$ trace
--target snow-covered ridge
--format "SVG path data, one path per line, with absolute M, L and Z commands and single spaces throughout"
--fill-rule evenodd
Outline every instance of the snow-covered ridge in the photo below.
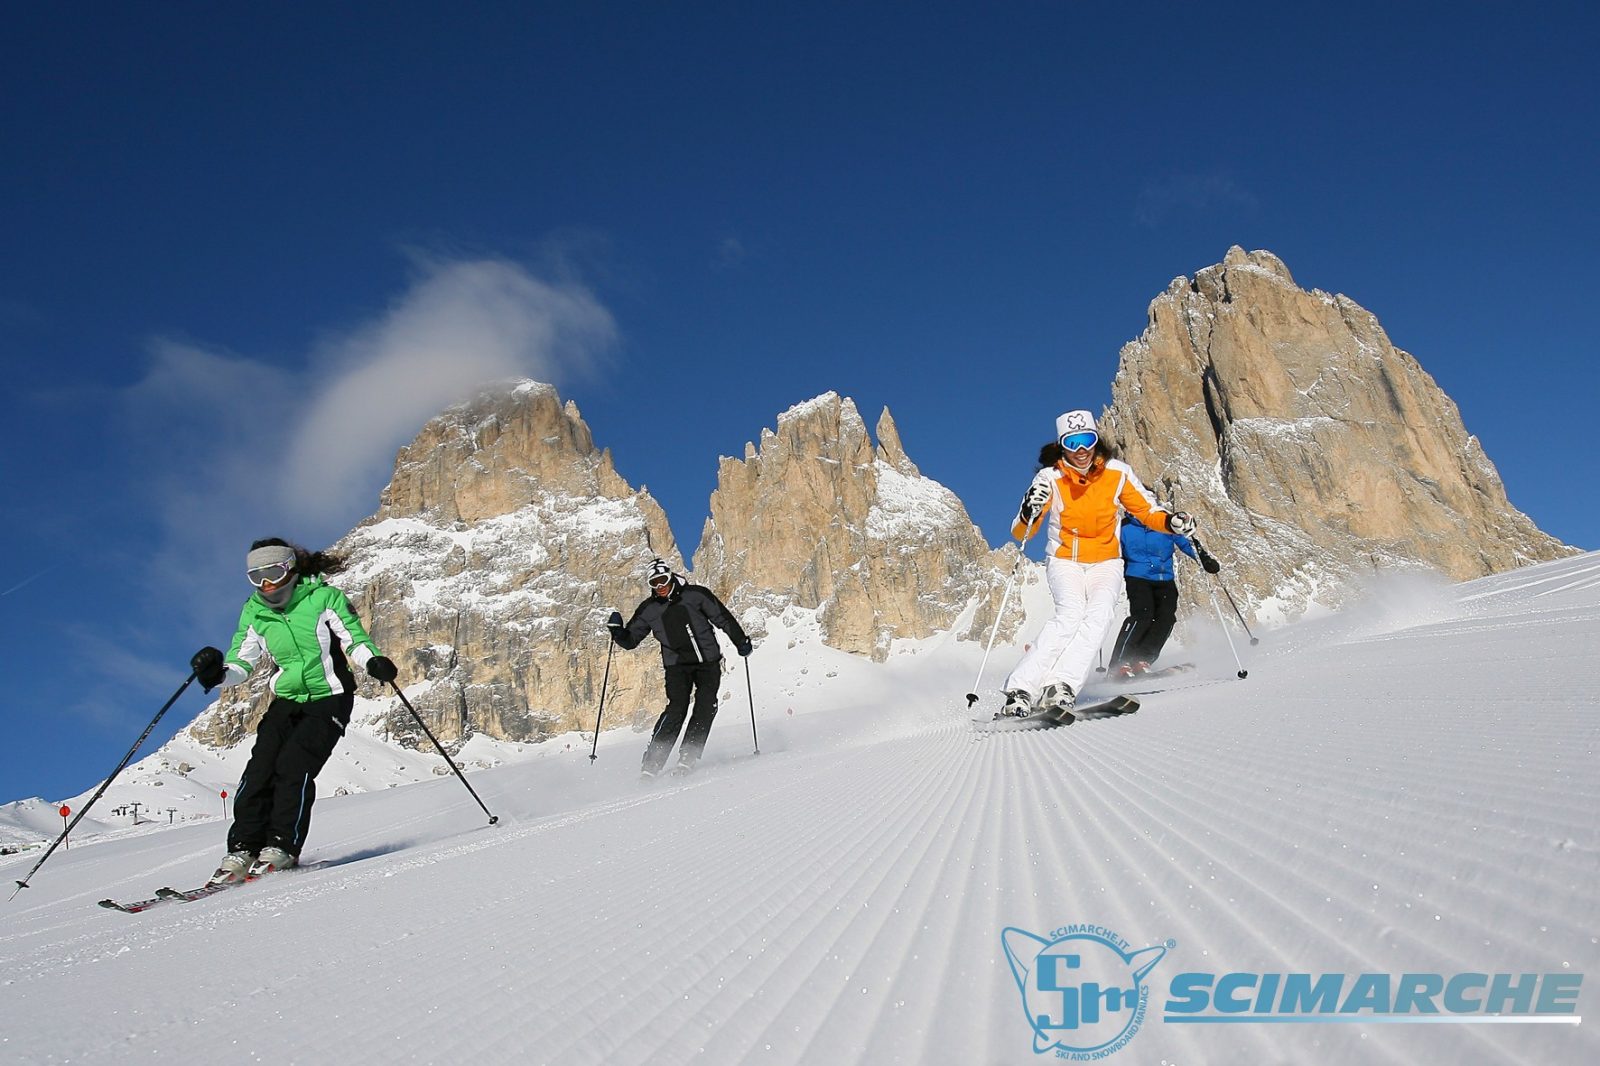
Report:
M 923 477 L 914 478 L 903 475 L 887 463 L 877 462 L 877 494 L 867 518 L 866 533 L 869 537 L 885 540 L 894 540 L 925 533 L 929 529 L 960 523 L 970 526 L 965 510 L 954 493 L 938 483 Z

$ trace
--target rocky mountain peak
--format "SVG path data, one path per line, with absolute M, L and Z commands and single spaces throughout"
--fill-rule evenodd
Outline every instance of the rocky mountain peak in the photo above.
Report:
M 1392 344 L 1376 317 L 1347 297 L 1298 287 L 1284 262 L 1270 253 L 1233 247 L 1222 262 L 1175 281 L 1150 304 L 1146 331 L 1123 349 L 1105 425 L 1141 477 L 1201 519 L 1201 537 L 1232 570 L 1228 579 L 1248 600 L 1292 616 L 1313 602 L 1333 607 L 1374 568 L 1426 565 L 1460 581 L 1568 553 L 1509 503 L 1496 470 L 1450 400 L 1412 355 Z
M 553 386 L 524 380 L 482 390 L 471 400 L 455 405 L 428 422 L 414 440 L 399 451 L 391 483 L 383 490 L 376 519 L 425 516 L 439 523 L 460 521 L 472 524 L 514 512 L 538 496 L 554 493 L 622 498 L 634 493 L 613 467 L 610 452 L 596 450 L 590 430 L 571 401 L 563 405 Z
M 976 596 L 984 599 L 974 626 L 992 622 L 989 594 L 1004 578 L 1010 557 L 990 550 L 954 493 L 922 475 L 905 451 L 888 409 L 879 416 L 875 446 L 853 401 L 830 391 L 780 414 L 776 430 L 763 430 L 759 446 L 747 444 L 743 459 L 722 458 L 709 518 L 693 561 L 702 581 L 729 592 L 735 610 L 773 616 L 790 607 L 817 609 L 824 640 L 832 647 L 884 659 L 895 637 L 924 637 L 951 627 Z

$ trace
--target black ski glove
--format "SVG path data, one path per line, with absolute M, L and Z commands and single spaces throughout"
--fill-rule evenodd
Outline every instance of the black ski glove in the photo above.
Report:
M 370 658 L 365 666 L 369 675 L 381 683 L 391 683 L 397 678 L 397 668 L 393 661 L 383 655 L 377 655 Z
M 195 677 L 201 684 L 205 692 L 209 692 L 222 683 L 226 676 L 223 653 L 215 647 L 207 646 L 195 653 L 191 660 L 191 665 Z
M 735 647 L 738 653 L 742 657 L 749 656 L 753 650 L 753 643 L 748 637 L 741 641 L 735 643 Z
M 623 639 L 625 632 L 624 622 L 620 612 L 613 611 L 609 617 L 607 625 L 612 640 L 619 645 L 623 645 Z
M 1216 559 L 1208 552 L 1203 549 L 1198 549 L 1199 560 L 1206 573 L 1214 575 L 1220 573 L 1220 565 Z

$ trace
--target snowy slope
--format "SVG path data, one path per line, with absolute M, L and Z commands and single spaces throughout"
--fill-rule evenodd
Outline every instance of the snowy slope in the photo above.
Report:
M 734 673 L 702 774 L 643 788 L 635 779 L 642 737 L 608 733 L 592 766 L 582 745 L 469 775 L 501 823 L 493 828 L 454 778 L 327 799 L 319 805 L 308 856 L 333 865 L 130 916 L 97 909 L 93 901 L 203 879 L 221 849 L 220 821 L 102 835 L 57 853 L 24 893 L 0 907 L 0 1062 L 79 1062 L 1024 1063 L 1040 1061 L 1000 939 L 1006 926 L 1043 934 L 1075 922 L 1106 925 L 1138 947 L 1173 943 L 1152 974 L 1154 1015 L 1111 1062 L 1600 1062 L 1594 1024 L 1179 1025 L 1159 1017 L 1168 980 L 1180 971 L 1599 973 L 1600 707 L 1590 678 L 1600 645 L 1600 555 L 1591 554 L 1449 588 L 1409 579 L 1375 590 L 1365 606 L 1269 634 L 1246 654 L 1247 681 L 1217 634 L 1188 650 L 1202 669 L 1161 683 L 1136 716 L 1045 732 L 974 735 L 964 702 L 982 648 L 935 641 L 905 646 L 881 668 L 798 641 L 781 677 L 752 657 L 763 754 L 754 758 L 743 676 Z M 998 649 L 988 669 L 991 690 L 1018 650 Z M 26 854 L 0 860 L 7 882 L 33 865 Z

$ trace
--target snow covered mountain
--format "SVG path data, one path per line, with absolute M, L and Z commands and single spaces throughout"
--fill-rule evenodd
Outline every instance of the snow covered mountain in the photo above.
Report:
M 1229 586 L 1244 607 L 1268 622 L 1347 602 L 1375 571 L 1426 567 L 1460 581 L 1573 554 L 1509 503 L 1497 470 L 1451 400 L 1412 355 L 1393 344 L 1374 315 L 1344 295 L 1301 289 L 1278 256 L 1233 247 L 1222 262 L 1176 280 L 1149 305 L 1147 329 L 1123 348 L 1104 424 L 1138 474 L 1167 500 L 1196 514 L 1204 541 L 1228 569 Z M 1190 613 L 1207 607 L 1195 581 L 1184 593 Z
M 467 765 L 471 783 L 501 820 L 492 828 L 456 779 L 326 798 L 318 806 L 307 857 L 327 865 L 129 916 L 93 904 L 204 878 L 222 845 L 221 812 L 168 826 L 125 828 L 75 841 L 0 910 L 0 1059 L 32 1063 L 162 1061 L 647 1063 L 1037 1063 L 1037 1008 L 1054 1015 L 1057 1049 L 1123 1025 L 1111 1062 L 1572 1063 L 1600 1061 L 1600 1038 L 1581 1020 L 1599 971 L 1600 703 L 1590 677 L 1600 641 L 1600 554 L 1591 553 L 1454 586 L 1420 576 L 1391 578 L 1343 613 L 1274 630 L 1237 665 L 1220 633 L 1196 628 L 1184 653 L 1199 669 L 1152 685 L 1136 715 L 1041 732 L 974 733 L 964 702 L 983 648 L 945 635 L 897 644 L 881 664 L 821 644 L 815 616 L 776 632 L 751 662 L 760 756 L 741 691 L 724 705 L 700 775 L 641 788 L 635 777 L 642 737 L 606 733 L 592 765 L 585 745 L 506 746 L 502 766 Z M 1077 946 L 1085 967 L 1117 945 L 1153 964 L 1133 988 L 1053 962 L 1054 999 L 1041 1005 L 1024 943 Z M 1294 974 L 1350 1009 L 1283 1011 Z M 1189 1013 L 1197 986 L 1245 1010 Z M 32 852 L 0 859 L 8 881 L 27 873 Z M 1021 648 L 1001 647 L 989 670 L 1005 670 Z
M 905 452 L 888 408 L 878 418 L 875 445 L 852 399 L 829 392 L 778 415 L 776 431 L 764 430 L 759 447 L 748 443 L 743 460 L 723 457 L 702 538 L 694 557 L 697 578 L 724 592 L 731 607 L 761 632 L 765 619 L 791 608 L 816 609 L 823 639 L 829 646 L 883 660 L 896 639 L 921 639 L 957 627 L 963 639 L 987 639 L 1016 553 L 1011 550 L 991 551 L 960 500 L 948 489 L 923 475 Z M 1023 621 L 1020 610 L 1011 609 L 1001 626 L 1009 636 Z
M 657 555 L 685 570 L 664 514 L 645 488 L 635 490 L 616 471 L 609 452 L 597 448 L 580 414 L 548 385 L 523 381 L 492 388 L 434 418 L 399 455 L 379 511 L 333 546 L 350 564 L 337 576 L 378 642 L 400 664 L 402 685 L 435 734 L 453 746 L 472 736 L 517 744 L 593 727 L 606 677 L 606 728 L 649 729 L 660 709 L 660 659 L 649 651 L 612 655 L 603 622 L 613 608 L 630 611 L 644 596 L 643 574 Z M 852 401 L 830 393 L 788 411 L 743 462 L 724 458 L 693 578 L 720 591 L 758 640 L 782 620 L 816 619 L 818 639 L 832 647 L 883 659 L 896 639 L 925 638 L 952 627 L 967 640 L 987 638 L 1015 552 L 991 552 L 954 494 L 921 474 L 904 451 L 887 410 L 880 419 L 875 447 Z M 264 682 L 225 695 L 188 730 L 189 739 L 214 752 L 246 743 L 268 700 Z M 368 682 L 356 730 L 416 750 L 430 747 L 413 719 Z M 174 749 L 161 752 L 166 763 L 197 765 L 216 756 Z M 1023 623 L 1021 607 L 1012 605 L 1002 628 L 1009 635 Z M 347 789 L 370 787 L 348 766 Z

